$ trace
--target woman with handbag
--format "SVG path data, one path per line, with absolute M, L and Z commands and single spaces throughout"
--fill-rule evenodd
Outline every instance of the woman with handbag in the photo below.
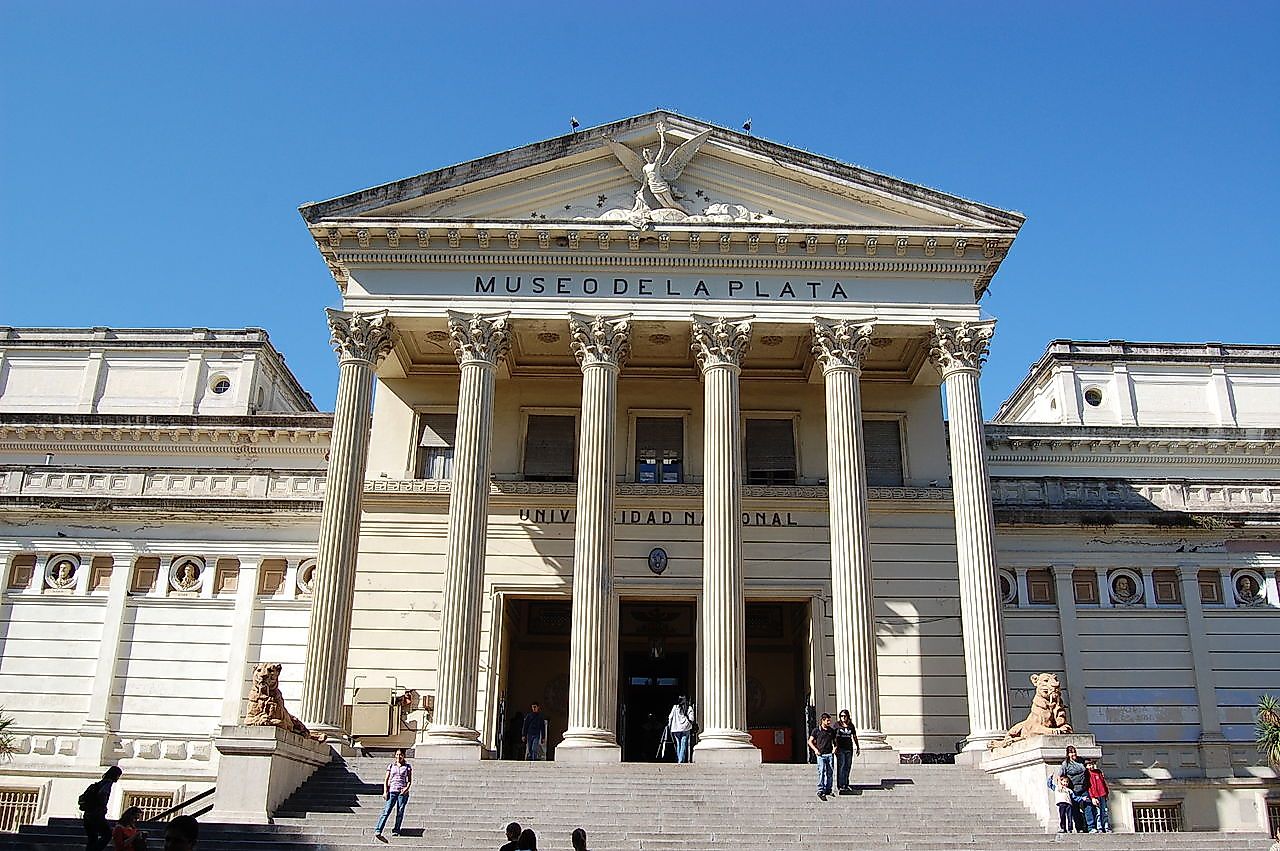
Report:
M 669 714 L 667 726 L 675 742 L 676 756 L 677 763 L 687 763 L 691 761 L 691 740 L 695 732 L 694 709 L 686 696 L 681 696 L 678 701 L 672 708 Z

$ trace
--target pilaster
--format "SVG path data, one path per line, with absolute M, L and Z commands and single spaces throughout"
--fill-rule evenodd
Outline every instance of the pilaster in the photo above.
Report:
M 133 552 L 112 552 L 113 561 L 106 604 L 103 614 L 103 626 L 88 708 L 79 730 L 80 740 L 76 756 L 77 762 L 88 768 L 95 768 L 110 762 L 115 752 L 115 731 L 110 729 L 110 699 L 119 657 L 133 563 Z M 83 558 L 81 572 L 87 575 L 91 571 L 92 553 Z
M 1190 644 L 1201 731 L 1199 742 L 1202 767 L 1207 777 L 1229 777 L 1233 775 L 1229 745 L 1223 734 L 1219 713 L 1213 663 L 1208 644 L 1198 578 L 1199 564 L 1178 564 L 1178 570 Z
M 223 727 L 240 725 L 242 708 L 249 680 L 249 670 L 251 637 L 256 616 L 258 573 L 262 560 L 261 556 L 240 557 L 232 628 L 229 641 L 227 673 L 219 724 L 215 734 Z
M 465 760 L 481 758 L 476 712 L 478 683 L 484 565 L 486 550 L 494 388 L 497 367 L 510 348 L 507 314 L 485 315 L 448 311 L 448 323 L 451 341 L 460 366 L 458 414 L 448 521 L 446 568 L 442 603 L 437 695 L 432 722 L 423 739 L 424 754 L 430 758 Z
M 622 758 L 616 735 L 618 660 L 618 603 L 613 584 L 613 531 L 617 430 L 617 377 L 630 351 L 630 328 L 627 316 L 589 316 L 571 313 L 569 319 L 573 351 L 583 373 L 581 434 L 579 451 L 573 575 L 568 728 L 556 753 L 557 761 L 618 762 Z
M 752 744 L 746 728 L 745 645 L 745 598 L 742 559 L 741 507 L 742 469 L 739 386 L 742 359 L 750 343 L 751 317 L 728 318 L 693 315 L 691 332 L 692 349 L 704 379 L 704 460 L 703 595 L 700 615 L 704 684 L 699 698 L 703 730 L 694 751 L 698 760 L 710 763 L 759 763 L 761 752 Z
M 1080 628 L 1073 584 L 1074 564 L 1052 564 L 1051 569 L 1054 577 L 1063 657 L 1064 674 L 1071 722 L 1075 729 L 1084 730 L 1087 724 L 1087 704 L 1085 690 L 1085 679 L 1080 642 Z
M 324 502 L 322 508 L 301 710 L 302 718 L 312 730 L 340 738 L 363 486 L 369 438 L 374 373 L 377 365 L 393 347 L 396 333 L 386 311 L 365 314 L 327 309 L 332 344 L 339 359 L 339 382 L 334 414 Z
M 1001 739 L 1009 726 L 1008 689 L 994 537 L 994 515 L 986 457 L 979 377 L 994 329 L 995 321 L 958 323 L 935 321 L 929 356 L 942 375 L 946 389 L 949 418 L 950 455 L 954 500 L 962 628 L 970 727 L 964 750 L 982 752 L 990 741 Z
M 867 479 L 860 390 L 862 368 L 874 334 L 875 323 L 815 318 L 813 322 L 813 354 L 822 367 L 825 387 L 830 545 L 837 709 L 849 709 L 864 751 L 890 750 L 880 720 L 876 638 Z

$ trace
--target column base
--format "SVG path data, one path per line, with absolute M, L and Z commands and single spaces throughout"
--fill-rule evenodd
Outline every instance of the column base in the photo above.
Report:
M 566 738 L 555 748 L 555 762 L 571 764 L 621 764 L 621 748 L 615 744 L 592 744 L 573 742 Z
M 1198 743 L 1201 757 L 1201 763 L 1205 776 L 1209 778 L 1229 778 L 1234 776 L 1234 770 L 1231 762 L 1230 743 L 1220 735 L 1202 734 Z
M 432 760 L 451 761 L 480 761 L 483 757 L 478 732 L 469 728 L 461 727 L 451 727 L 432 725 L 414 749 L 416 757 Z
M 746 732 L 731 730 L 704 732 L 693 749 L 694 762 L 702 764 L 712 765 L 762 764 L 762 752 L 752 744 L 750 737 Z
M 1101 759 L 1102 751 L 1091 734 L 1057 734 L 1036 736 L 1019 740 L 1007 746 L 996 748 L 978 757 L 976 751 L 965 752 L 957 756 L 957 763 L 961 763 L 961 757 L 972 754 L 976 765 L 996 779 L 1038 817 L 1047 833 L 1052 832 L 1057 824 L 1057 811 L 1052 805 L 1053 794 L 1045 781 L 1058 770 L 1065 757 L 1067 746 L 1075 747 L 1081 760 Z
M 972 733 L 965 739 L 960 751 L 956 756 L 956 764 L 979 766 L 987 756 L 993 743 L 1003 741 L 1006 734 L 1001 731 L 989 733 Z
M 900 751 L 887 746 L 879 747 L 869 747 L 863 743 L 861 750 L 861 754 L 855 757 L 853 763 L 854 769 L 863 768 L 883 768 L 889 766 L 896 766 L 900 764 Z
M 118 740 L 116 736 L 104 722 L 88 722 L 80 728 L 76 754 L 76 764 L 92 768 L 113 764 Z

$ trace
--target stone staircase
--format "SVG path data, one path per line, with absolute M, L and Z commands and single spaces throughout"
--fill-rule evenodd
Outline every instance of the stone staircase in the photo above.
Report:
M 393 845 L 424 849 L 496 849 L 503 841 L 502 827 L 512 819 L 535 831 L 543 851 L 568 850 L 571 830 L 584 827 L 592 851 L 776 851 L 917 851 L 951 849 L 978 851 L 1085 848 L 1112 851 L 1266 851 L 1271 843 L 1262 835 L 1198 833 L 1045 836 L 1036 818 L 989 776 L 974 769 L 955 766 L 895 766 L 881 783 L 859 785 L 859 794 L 818 801 L 811 766 L 774 765 L 717 769 L 695 765 L 572 766 L 545 762 L 419 763 L 401 837 L 387 837 Z M 339 760 L 320 770 L 282 806 L 271 826 L 203 823 L 199 851 L 321 851 L 379 847 L 371 833 L 382 803 L 381 784 L 388 758 Z M 75 820 L 55 819 L 47 826 L 0 837 L 0 847 L 19 849 L 68 849 L 83 847 L 83 833 Z M 148 846 L 160 848 L 159 835 Z

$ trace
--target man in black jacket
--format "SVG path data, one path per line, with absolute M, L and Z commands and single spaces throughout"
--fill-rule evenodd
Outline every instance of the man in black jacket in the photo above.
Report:
M 87 787 L 80 797 L 80 807 L 83 812 L 83 824 L 86 836 L 86 851 L 101 851 L 111 842 L 111 830 L 108 825 L 106 815 L 113 784 L 121 777 L 123 771 L 117 766 L 112 766 L 106 770 L 101 779 Z

